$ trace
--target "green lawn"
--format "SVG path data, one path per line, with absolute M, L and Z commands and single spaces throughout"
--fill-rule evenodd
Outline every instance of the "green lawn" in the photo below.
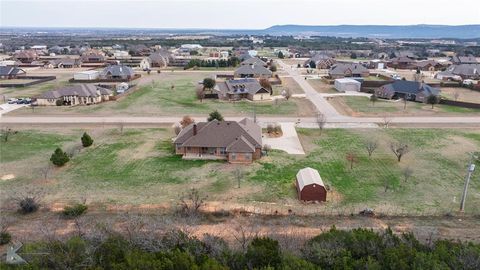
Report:
M 179 116 L 187 114 L 194 115 L 205 115 L 216 110 L 227 116 L 248 115 L 253 115 L 254 105 L 257 114 L 264 115 L 290 115 L 307 116 L 313 114 L 313 106 L 307 99 L 291 99 L 288 101 L 280 101 L 276 103 L 272 101 L 257 102 L 243 101 L 233 102 L 221 101 L 214 99 L 205 99 L 201 103 L 197 98 L 195 94 L 195 90 L 197 82 L 212 74 L 166 74 L 157 75 L 161 77 L 141 86 L 129 95 L 116 101 L 108 102 L 91 106 L 59 107 L 54 106 L 46 107 L 37 107 L 34 113 L 43 115 L 64 115 L 81 114 L 103 115 L 156 116 L 160 115 L 169 116 Z M 31 115 L 33 112 L 27 109 L 20 109 L 10 113 L 13 115 Z
M 432 213 L 443 214 L 457 209 L 462 190 L 466 164 L 469 158 L 469 152 L 480 149 L 480 130 L 418 129 L 385 129 L 365 130 L 327 129 L 320 134 L 320 130 L 304 129 L 297 130 L 307 155 L 303 156 L 289 155 L 280 151 L 271 151 L 269 155 L 250 165 L 233 165 L 218 161 L 198 161 L 184 160 L 174 154 L 171 143 L 173 132 L 169 129 L 126 129 L 122 132 L 114 129 L 87 130 L 95 141 L 93 145 L 76 153 L 64 167 L 52 169 L 47 180 L 42 181 L 43 177 L 38 171 L 45 167 L 52 152 L 59 145 L 65 150 L 77 145 L 83 130 L 74 130 L 47 133 L 43 132 L 23 131 L 12 136 L 8 143 L 2 144 L 0 162 L 2 175 L 12 174 L 16 179 L 0 181 L 0 198 L 8 198 L 11 193 L 33 188 L 40 188 L 45 191 L 44 203 L 84 199 L 91 203 L 148 204 L 173 204 L 183 192 L 193 187 L 197 188 L 211 200 L 216 201 L 251 204 L 267 202 L 280 206 L 321 210 L 358 209 L 368 207 L 387 212 L 418 214 Z M 307 166 L 318 169 L 324 182 L 330 189 L 327 203 L 320 206 L 304 206 L 297 201 L 294 180 L 298 170 Z M 410 150 L 399 164 L 388 146 L 393 140 L 408 143 Z M 480 205 L 480 183 L 472 180 L 469 192 L 468 205 Z M 363 146 L 367 139 L 375 139 L 380 143 L 378 148 L 370 158 Z M 351 152 L 357 156 L 357 161 L 351 170 L 345 156 Z M 237 181 L 233 173 L 237 168 L 242 169 L 241 188 L 237 188 Z M 404 181 L 403 170 L 408 167 L 414 171 L 412 177 Z M 479 214 L 478 208 L 469 207 L 466 212 Z M 477 179 L 479 174 L 475 172 L 473 179 Z

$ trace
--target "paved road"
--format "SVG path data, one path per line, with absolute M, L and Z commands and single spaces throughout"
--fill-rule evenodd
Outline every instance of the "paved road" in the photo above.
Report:
M 291 67 L 280 60 L 277 60 L 277 62 L 283 69 L 286 72 L 298 83 L 305 93 L 307 98 L 311 101 L 318 111 L 322 112 L 328 120 L 331 117 L 347 117 L 341 115 L 333 106 L 309 84 L 303 75 L 299 74 L 297 70 L 292 69 Z
M 26 106 L 28 105 L 22 104 L 10 104 L 6 103 L 4 104 L 0 104 L 0 117 L 4 114 L 5 114 L 14 110 L 18 109 L 22 107 Z

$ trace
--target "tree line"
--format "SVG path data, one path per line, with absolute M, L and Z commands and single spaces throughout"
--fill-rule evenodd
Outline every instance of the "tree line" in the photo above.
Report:
M 284 270 L 297 269 L 457 269 L 480 269 L 480 245 L 472 243 L 465 243 L 449 240 L 429 240 L 423 244 L 412 234 L 395 235 L 390 229 L 380 232 L 362 228 L 346 231 L 332 227 L 329 231 L 307 240 L 299 250 L 289 250 L 281 247 L 278 241 L 272 238 L 257 235 L 247 240 L 239 248 L 232 248 L 224 239 L 208 234 L 198 238 L 180 230 L 169 231 L 153 241 L 143 241 L 132 234 L 125 237 L 115 232 L 103 237 L 94 236 L 76 235 L 64 241 L 51 239 L 39 242 L 26 244 L 20 252 L 25 254 L 29 264 L 14 266 L 0 263 L 0 269 L 173 269 L 207 269 L 211 270 L 236 269 L 280 269 Z

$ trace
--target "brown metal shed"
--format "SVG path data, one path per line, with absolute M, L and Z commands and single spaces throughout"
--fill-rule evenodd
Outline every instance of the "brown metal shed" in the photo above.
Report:
M 325 187 L 318 171 L 314 169 L 308 167 L 300 170 L 299 171 L 296 176 L 296 184 L 298 195 L 299 200 L 306 201 L 319 201 L 321 202 L 326 201 L 327 191 Z

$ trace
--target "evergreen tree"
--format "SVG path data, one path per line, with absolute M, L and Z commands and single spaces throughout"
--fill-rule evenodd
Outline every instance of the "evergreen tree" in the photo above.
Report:
M 92 145 L 93 144 L 93 140 L 85 131 L 83 135 L 82 134 L 81 140 L 83 147 L 88 147 Z
M 57 148 L 50 158 L 50 161 L 55 165 L 60 167 L 62 166 L 69 161 L 69 157 L 68 156 L 61 148 Z
M 212 112 L 209 115 L 208 119 L 207 119 L 209 122 L 214 120 L 223 121 L 224 119 L 222 115 L 216 110 Z

